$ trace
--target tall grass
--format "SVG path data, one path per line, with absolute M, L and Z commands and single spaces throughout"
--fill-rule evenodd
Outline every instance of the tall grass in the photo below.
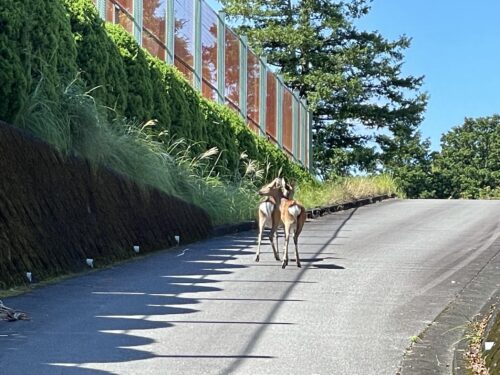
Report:
M 269 166 L 262 166 L 242 153 L 241 158 L 241 167 L 222 176 L 214 173 L 214 167 L 223 155 L 220 150 L 214 148 L 193 156 L 192 149 L 193 145 L 182 139 L 175 140 L 165 133 L 157 134 L 148 130 L 156 125 L 153 120 L 143 125 L 131 122 L 101 106 L 74 81 L 62 90 L 57 100 L 49 100 L 45 94 L 42 80 L 16 117 L 15 125 L 28 130 L 55 147 L 64 154 L 75 154 L 90 161 L 93 166 L 106 166 L 132 179 L 142 185 L 148 185 L 201 207 L 207 211 L 215 225 L 242 221 L 254 218 L 258 200 L 256 192 L 260 186 L 276 176 L 269 176 Z M 323 183 L 308 183 L 298 187 L 296 198 L 309 208 L 337 203 L 374 195 L 399 193 L 394 180 L 385 175 L 370 177 L 351 177 Z
M 187 141 L 149 135 L 147 131 L 147 126 L 155 126 L 151 122 L 142 127 L 115 115 L 110 117 L 107 109 L 99 106 L 89 92 L 84 92 L 75 81 L 62 90 L 57 101 L 46 99 L 42 80 L 16 118 L 15 125 L 28 130 L 55 147 L 64 154 L 74 154 L 89 160 L 94 166 L 107 166 L 127 176 L 142 185 L 148 185 L 202 207 L 210 214 L 214 225 L 239 221 L 253 217 L 257 201 L 255 190 L 256 176 L 248 174 L 240 177 L 237 181 L 232 183 L 213 173 L 214 165 L 220 156 L 219 150 L 212 149 L 200 155 L 192 156 Z
M 374 176 L 359 176 L 340 178 L 336 180 L 325 182 L 320 184 L 306 185 L 299 188 L 296 194 L 297 199 L 301 201 L 306 207 L 310 208 L 317 207 L 350 201 L 352 200 L 386 194 L 390 195 L 395 194 L 400 195 L 399 189 L 396 183 L 392 177 L 388 175 L 378 175 Z

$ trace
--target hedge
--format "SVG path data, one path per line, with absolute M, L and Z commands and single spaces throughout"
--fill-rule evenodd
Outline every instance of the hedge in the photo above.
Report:
M 47 74 L 55 85 L 66 85 L 80 73 L 79 77 L 98 102 L 113 109 L 110 116 L 125 116 L 140 126 L 154 119 L 156 125 L 147 129 L 155 137 L 167 133 L 175 139 L 184 138 L 194 154 L 199 153 L 211 147 L 216 147 L 223 153 L 215 170 L 229 176 L 240 167 L 240 156 L 244 151 L 250 159 L 258 161 L 261 166 L 269 163 L 274 174 L 281 169 L 286 176 L 297 179 L 311 179 L 310 175 L 296 164 L 292 162 L 276 147 L 251 131 L 240 116 L 226 106 L 206 100 L 187 81 L 176 68 L 165 63 L 152 56 L 135 42 L 134 38 L 119 25 L 105 24 L 99 17 L 92 0 L 14 0 L 0 4 L 0 25 L 5 25 L 5 33 L 0 34 L 0 95 L 7 99 L 0 103 L 0 119 L 12 121 L 41 77 Z
M 36 88 L 41 79 L 46 79 L 52 84 L 44 86 L 49 98 L 56 98 L 56 85 L 66 83 L 77 75 L 76 50 L 70 27 L 63 4 L 58 0 L 10 0 L 0 2 L 0 99 L 0 118 L 7 121 L 14 121 L 17 114 L 22 111 L 28 97 Z

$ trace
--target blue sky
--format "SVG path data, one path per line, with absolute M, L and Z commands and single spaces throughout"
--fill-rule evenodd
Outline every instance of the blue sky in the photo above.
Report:
M 368 30 L 378 30 L 385 38 L 394 39 L 404 34 L 412 38 L 412 44 L 405 54 L 406 58 L 403 73 L 408 75 L 425 76 L 423 88 L 430 96 L 426 114 L 421 129 L 423 137 L 431 139 L 433 149 L 440 149 L 440 135 L 463 123 L 464 117 L 474 117 L 487 116 L 500 112 L 500 0 L 479 0 L 475 1 L 455 0 L 373 0 L 371 12 L 359 22 L 358 27 Z
M 412 46 L 406 51 L 403 75 L 425 76 L 423 88 L 430 96 L 425 118 L 420 128 L 424 138 L 430 138 L 434 150 L 440 149 L 440 136 L 452 128 L 462 124 L 465 117 L 474 117 L 487 116 L 500 112 L 500 0 L 374 0 L 369 14 L 361 19 L 357 24 L 359 28 L 371 31 L 377 30 L 387 39 L 394 39 L 404 34 L 412 38 Z M 206 1 L 216 10 L 221 9 L 216 0 Z

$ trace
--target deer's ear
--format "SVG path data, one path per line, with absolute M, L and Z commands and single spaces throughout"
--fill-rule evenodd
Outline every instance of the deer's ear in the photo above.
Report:
M 286 182 L 284 176 L 281 180 L 281 185 L 282 187 L 286 187 Z

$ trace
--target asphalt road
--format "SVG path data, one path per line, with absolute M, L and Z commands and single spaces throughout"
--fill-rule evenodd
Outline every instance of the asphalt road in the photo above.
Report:
M 32 374 L 320 374 L 395 374 L 401 367 L 404 373 L 451 373 L 453 337 L 445 341 L 441 335 L 438 350 L 429 343 L 407 353 L 412 336 L 432 337 L 433 327 L 445 327 L 446 314 L 461 304 L 467 306 L 467 314 L 472 316 L 498 291 L 500 278 L 500 201 L 391 200 L 307 221 L 299 242 L 303 268 L 298 269 L 292 260 L 284 271 L 274 259 L 268 241 L 263 245 L 260 263 L 255 263 L 256 232 L 248 232 L 217 238 L 149 256 L 109 269 L 90 273 L 4 301 L 5 305 L 25 311 L 32 317 L 32 321 L 0 322 L 0 373 L 13 375 Z M 435 368 L 428 371 L 418 370 L 419 362 Z M 466 322 L 468 317 L 460 310 L 461 321 Z M 454 334 L 461 334 L 461 329 L 453 329 Z M 475 298 L 466 299 L 467 292 Z

